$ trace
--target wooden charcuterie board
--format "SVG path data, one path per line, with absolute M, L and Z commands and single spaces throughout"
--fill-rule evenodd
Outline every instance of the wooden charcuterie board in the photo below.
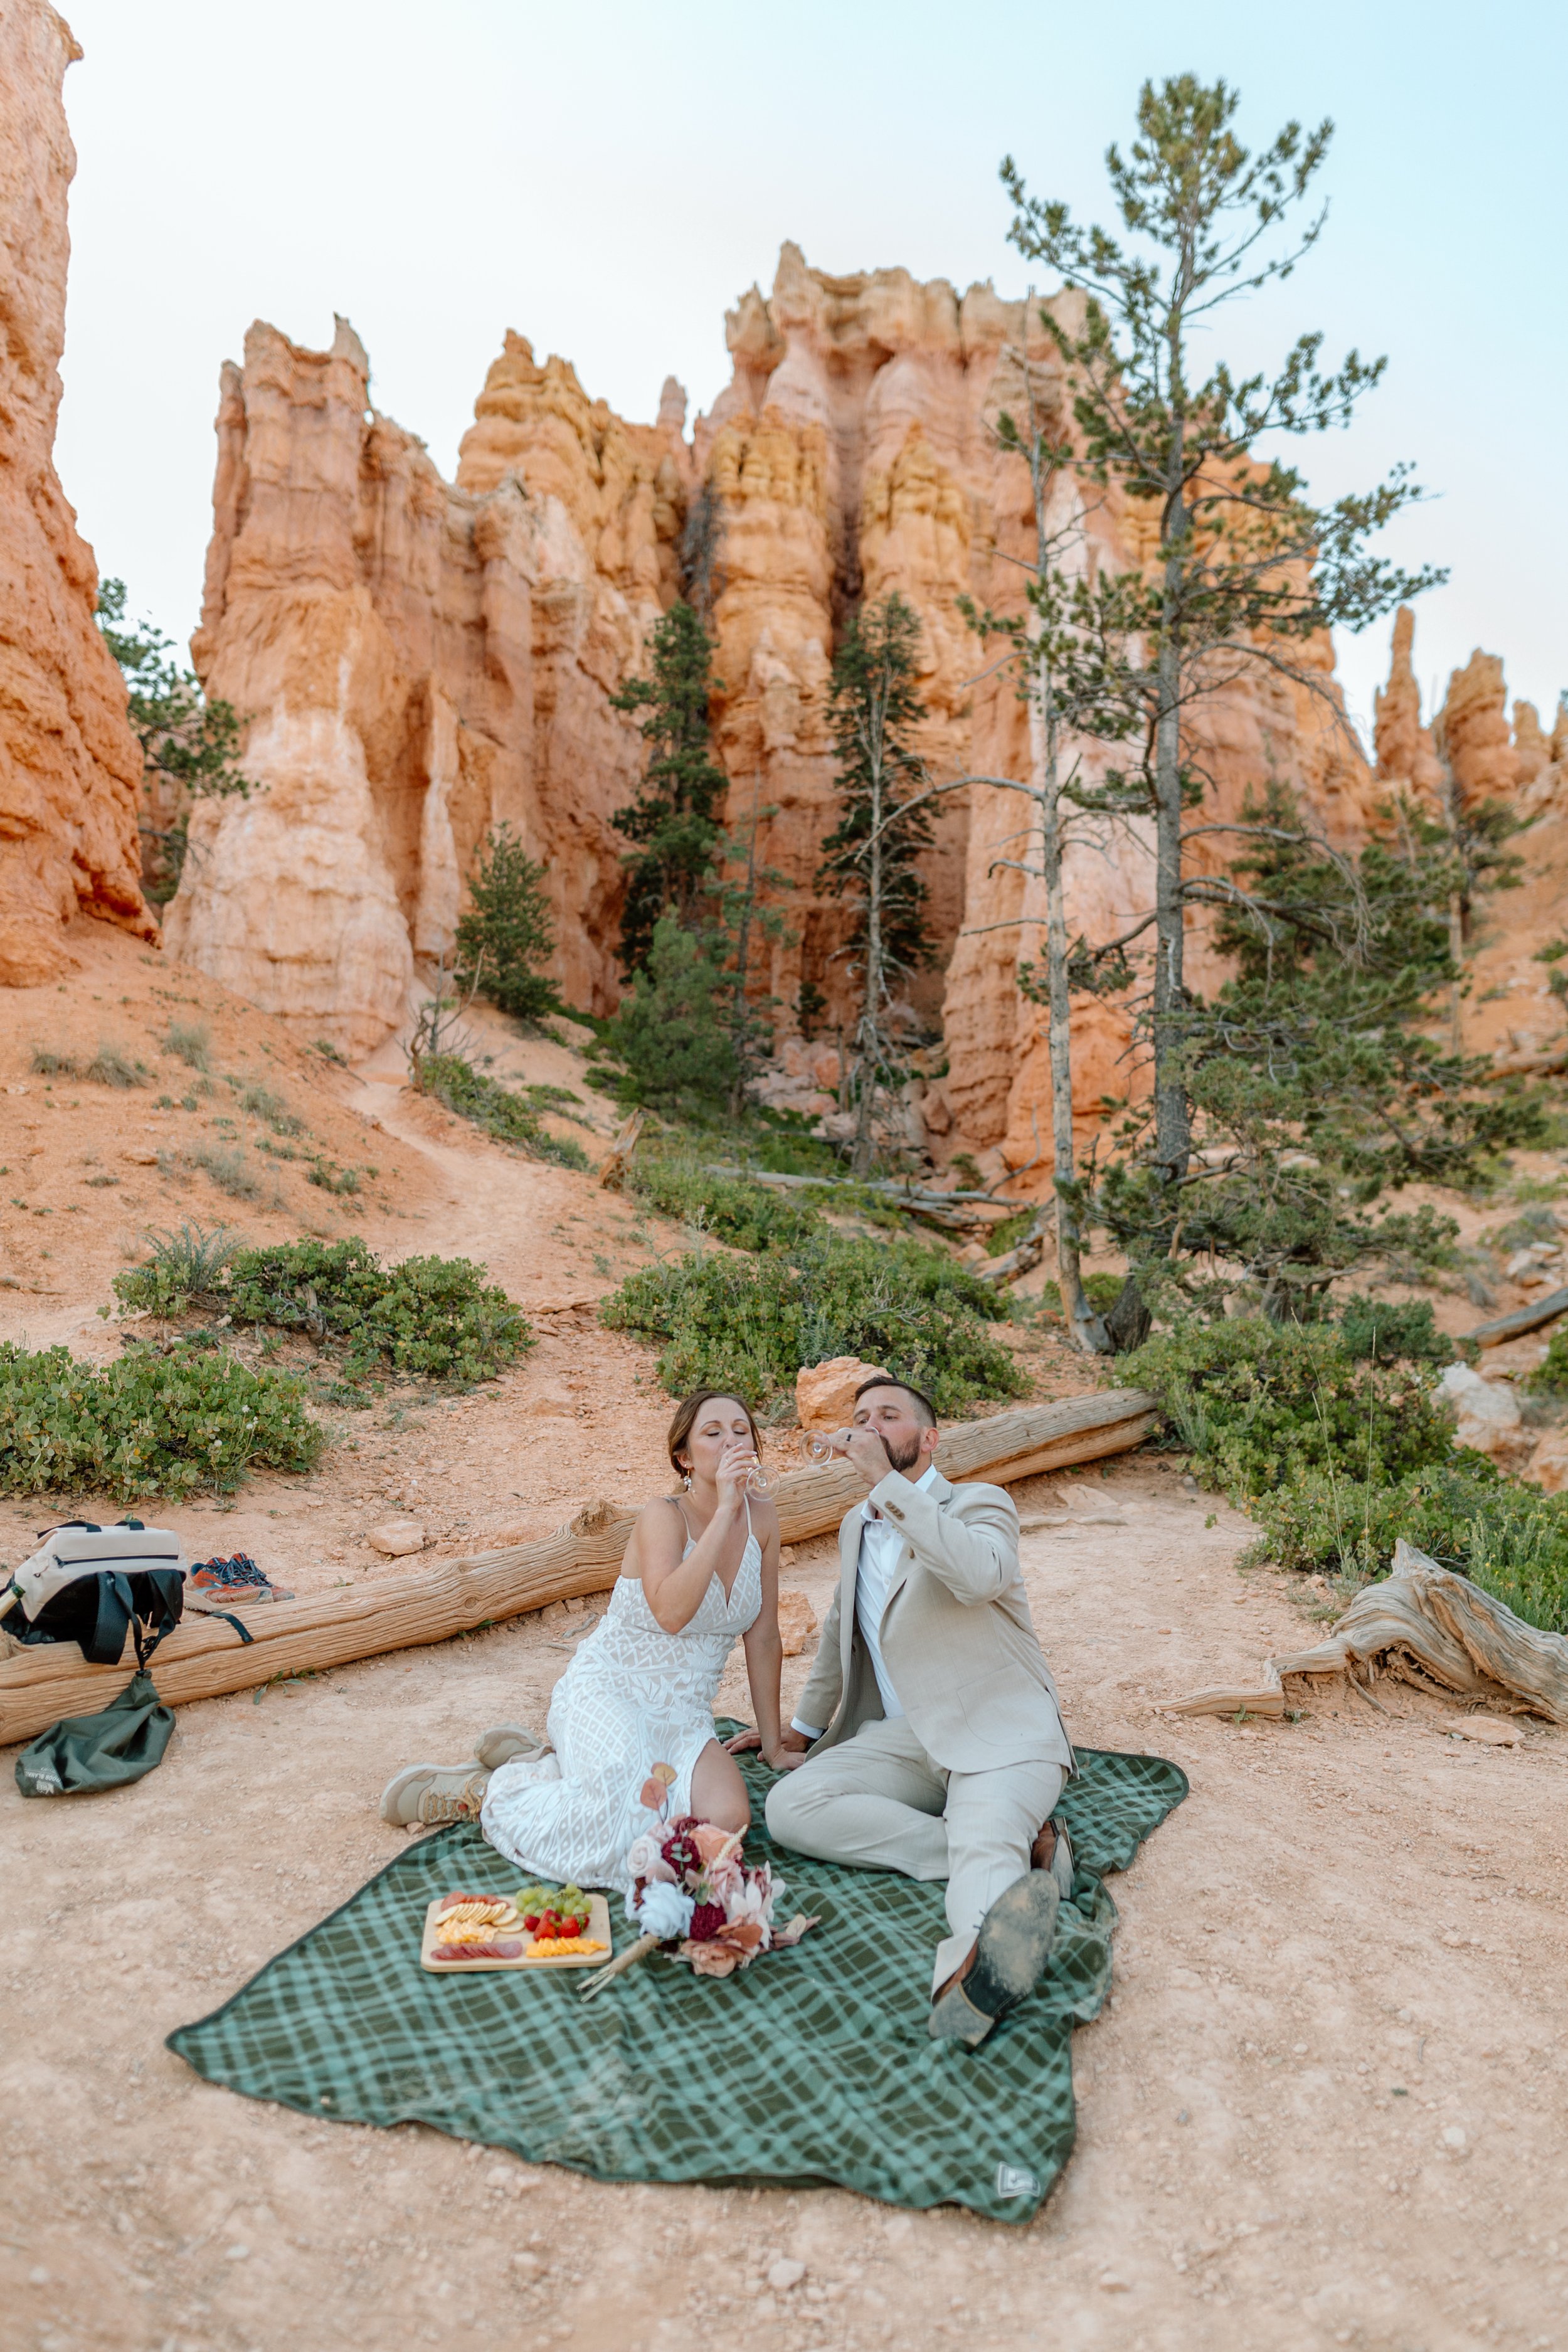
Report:
M 445 1897 L 434 1899 L 426 1908 L 420 1953 L 422 1966 L 433 1975 L 443 1977 L 476 1972 L 542 1972 L 596 1967 L 607 1963 L 613 1954 L 613 1939 L 607 1899 L 601 1892 L 587 1895 L 589 1910 L 588 1938 L 598 1941 L 604 1948 L 600 1951 L 529 1958 L 526 1947 L 532 1940 L 524 1931 L 507 1938 L 522 1941 L 525 1950 L 515 1958 L 482 1959 L 443 1962 L 434 1959 L 436 1927 Z

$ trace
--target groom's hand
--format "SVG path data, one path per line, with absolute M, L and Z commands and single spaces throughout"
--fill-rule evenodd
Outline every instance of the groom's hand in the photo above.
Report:
M 882 1437 L 873 1429 L 860 1424 L 850 1431 L 845 1447 L 845 1454 L 870 1489 L 889 1473 L 892 1465 Z

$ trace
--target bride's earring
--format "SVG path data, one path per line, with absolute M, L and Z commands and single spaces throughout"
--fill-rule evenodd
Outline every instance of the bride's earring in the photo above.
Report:
M 689 1494 L 691 1490 L 692 1480 L 689 1471 L 682 1472 L 682 1483 L 684 1490 Z

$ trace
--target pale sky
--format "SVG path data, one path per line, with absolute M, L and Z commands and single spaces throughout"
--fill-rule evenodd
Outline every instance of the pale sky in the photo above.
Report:
M 330 341 L 334 309 L 352 320 L 372 358 L 374 404 L 423 437 L 446 473 L 506 327 L 572 359 L 586 389 L 631 418 L 652 419 L 667 372 L 704 406 L 728 378 L 722 312 L 753 279 L 768 287 L 783 238 L 834 273 L 884 266 L 1024 291 L 995 166 L 1011 151 L 1035 189 L 1111 224 L 1101 159 L 1110 140 L 1128 138 L 1140 80 L 1187 69 L 1240 86 L 1243 138 L 1261 145 L 1289 116 L 1338 125 L 1322 183 L 1332 209 L 1320 248 L 1287 285 L 1226 330 L 1237 358 L 1257 362 L 1307 327 L 1391 362 L 1356 425 L 1301 451 L 1319 495 L 1367 486 L 1395 458 L 1411 457 L 1433 499 L 1385 536 L 1392 557 L 1447 564 L 1453 579 L 1417 607 L 1416 668 L 1428 690 L 1479 645 L 1505 656 L 1510 688 L 1549 714 L 1568 677 L 1568 439 L 1561 426 L 1568 365 L 1564 11 L 1548 0 L 1322 0 L 1299 12 L 1229 0 L 1058 5 L 1058 0 L 805 0 L 762 11 L 697 0 L 594 0 L 593 6 L 471 0 L 79 0 L 65 9 L 86 55 L 67 75 L 66 99 L 79 156 L 58 471 L 104 572 L 126 578 L 132 603 L 183 641 L 196 619 L 210 508 L 217 372 L 258 315 L 308 346 Z M 1340 648 L 1352 710 L 1364 721 L 1388 656 L 1386 621 Z

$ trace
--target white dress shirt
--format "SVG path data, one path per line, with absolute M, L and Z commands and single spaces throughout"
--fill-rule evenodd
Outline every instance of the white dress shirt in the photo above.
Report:
M 857 1574 L 856 1623 L 875 1673 L 885 1719 L 905 1715 L 882 1654 L 879 1639 L 880 1625 L 905 1538 L 896 1526 L 874 1507 L 868 1496 L 861 1507 L 862 1528 Z M 918 1492 L 929 1489 L 938 1475 L 933 1462 L 918 1479 L 911 1481 Z M 820 1737 L 825 1727 L 813 1727 L 793 1717 L 792 1727 L 812 1740 Z

